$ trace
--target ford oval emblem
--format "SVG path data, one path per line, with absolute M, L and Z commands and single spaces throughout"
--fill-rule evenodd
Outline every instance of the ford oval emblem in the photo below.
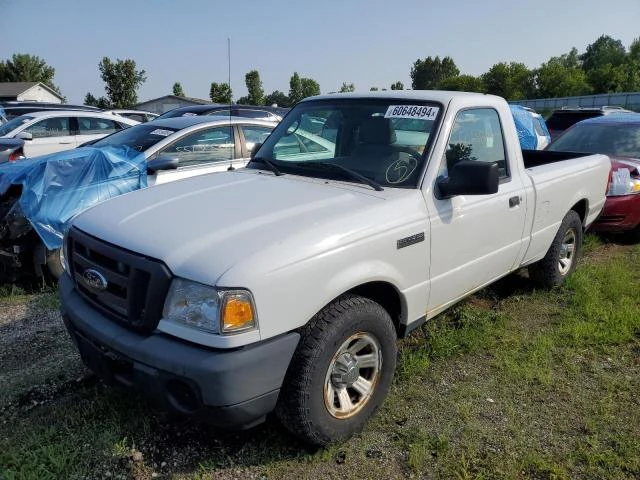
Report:
M 101 273 L 94 269 L 86 269 L 82 274 L 82 279 L 85 285 L 89 288 L 96 291 L 103 291 L 107 289 L 108 283 L 107 279 Z

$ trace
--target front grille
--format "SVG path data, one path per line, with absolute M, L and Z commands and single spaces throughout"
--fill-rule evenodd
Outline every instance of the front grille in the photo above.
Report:
M 77 290 L 87 301 L 102 312 L 120 323 L 139 331 L 151 331 L 155 329 L 161 317 L 163 306 L 171 279 L 171 272 L 161 261 L 138 254 L 105 242 L 81 231 L 73 227 L 68 236 L 67 254 L 69 258 L 69 268 Z M 105 288 L 96 288 L 86 281 L 85 274 L 89 269 L 98 272 L 106 281 Z

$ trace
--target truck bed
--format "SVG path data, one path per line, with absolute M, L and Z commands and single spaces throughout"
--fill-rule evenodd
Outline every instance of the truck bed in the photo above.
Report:
M 539 150 L 522 150 L 523 159 L 525 168 L 531 168 L 543 165 L 576 158 L 588 156 L 590 154 L 575 152 L 563 152 Z

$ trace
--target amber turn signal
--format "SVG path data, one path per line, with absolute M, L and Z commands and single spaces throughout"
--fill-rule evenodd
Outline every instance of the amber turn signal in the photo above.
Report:
M 249 294 L 242 292 L 226 293 L 223 298 L 222 315 L 221 329 L 223 333 L 236 333 L 252 329 L 256 326 L 253 303 Z

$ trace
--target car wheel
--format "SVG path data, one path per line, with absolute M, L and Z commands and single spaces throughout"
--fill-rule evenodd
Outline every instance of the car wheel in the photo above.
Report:
M 582 245 L 583 232 L 581 219 L 575 211 L 570 210 L 564 218 L 556 235 L 547 253 L 544 258 L 529 267 L 529 273 L 531 278 L 539 285 L 548 288 L 562 284 L 567 276 L 568 276 L 575 270 Z
M 47 250 L 46 255 L 46 267 L 48 272 L 49 279 L 53 281 L 57 281 L 61 277 L 64 272 L 64 268 L 62 256 L 62 247 L 54 250 Z
M 292 360 L 279 396 L 276 411 L 282 423 L 293 433 L 310 444 L 322 446 L 334 441 L 344 440 L 362 429 L 369 417 L 374 414 L 388 393 L 395 369 L 397 350 L 395 330 L 389 315 L 383 307 L 369 299 L 352 295 L 341 297 L 323 309 L 304 327 L 300 342 Z

